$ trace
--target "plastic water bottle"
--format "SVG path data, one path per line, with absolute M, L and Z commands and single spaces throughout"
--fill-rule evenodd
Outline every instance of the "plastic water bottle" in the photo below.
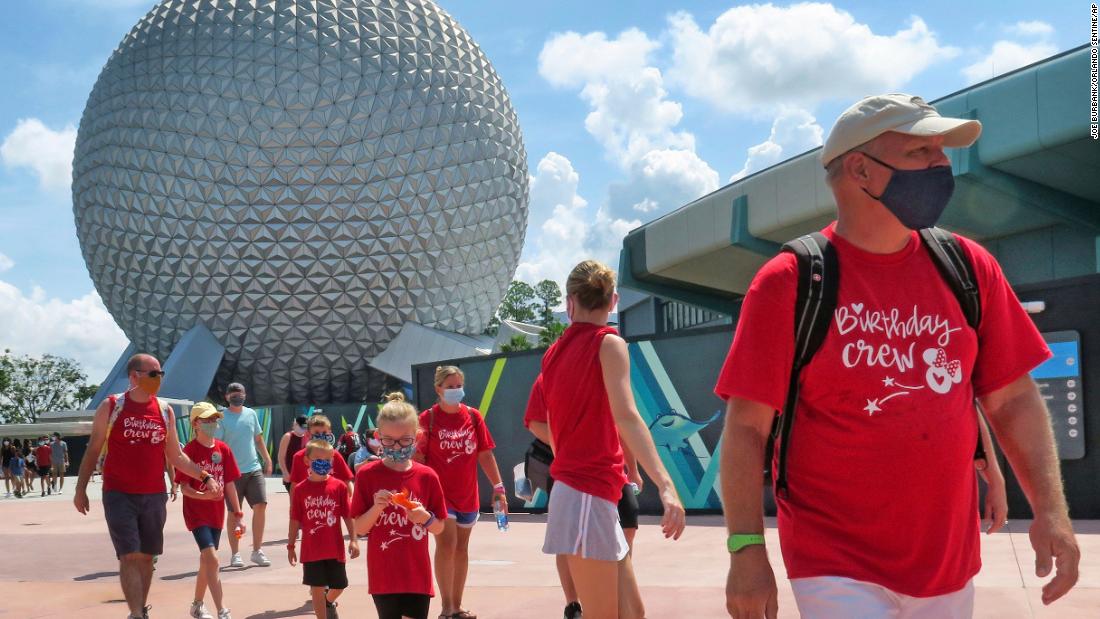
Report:
M 501 531 L 507 531 L 509 527 L 508 520 L 508 515 L 504 509 L 503 500 L 498 500 L 494 502 L 494 513 L 498 529 Z

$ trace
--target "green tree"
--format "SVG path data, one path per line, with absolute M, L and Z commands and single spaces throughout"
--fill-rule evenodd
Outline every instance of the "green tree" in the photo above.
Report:
M 28 356 L 13 356 L 6 350 L 0 358 L 0 374 L 6 375 L 7 386 L 0 392 L 0 416 L 8 423 L 32 423 L 45 411 L 72 409 L 78 404 L 78 391 L 85 386 L 86 375 L 75 360 L 47 354 L 39 358 Z
M 530 285 L 519 280 L 514 280 L 509 286 L 495 316 L 491 320 L 485 332 L 491 335 L 495 335 L 502 320 L 509 320 L 526 323 L 533 323 L 536 317 L 537 303 L 535 289 Z
M 509 341 L 501 345 L 501 352 L 516 352 L 530 350 L 534 348 L 528 339 L 523 334 L 515 334 Z
M 566 328 L 565 324 L 559 321 L 555 320 L 540 333 L 539 340 L 540 347 L 547 348 L 555 342 L 563 333 Z
M 560 287 L 554 280 L 546 279 L 537 283 L 534 288 L 534 292 L 541 304 L 539 309 L 538 324 L 548 329 L 556 320 L 554 316 L 553 310 L 561 304 L 562 294 Z
M 90 401 L 95 395 L 98 392 L 100 385 L 86 384 L 76 389 L 74 395 L 74 399 L 79 408 L 87 408 Z

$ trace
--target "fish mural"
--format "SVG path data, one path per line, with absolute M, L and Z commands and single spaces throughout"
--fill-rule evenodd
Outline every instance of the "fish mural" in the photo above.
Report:
M 698 421 L 674 409 L 657 417 L 649 427 L 655 445 L 659 447 L 663 446 L 674 451 L 683 451 L 689 448 L 688 440 L 704 428 L 720 418 L 722 414 L 721 410 L 715 412 L 715 414 L 705 421 Z

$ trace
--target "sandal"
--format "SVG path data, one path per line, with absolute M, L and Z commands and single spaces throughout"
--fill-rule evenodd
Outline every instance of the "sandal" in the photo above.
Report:
M 477 619 L 477 615 L 472 614 L 467 611 L 459 609 L 459 611 L 451 615 L 451 619 Z

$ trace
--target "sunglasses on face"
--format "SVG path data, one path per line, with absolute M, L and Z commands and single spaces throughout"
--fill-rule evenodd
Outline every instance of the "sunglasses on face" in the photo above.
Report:
M 416 441 L 415 437 L 405 437 L 397 439 L 386 437 L 381 437 L 379 440 L 382 445 L 388 447 L 392 447 L 395 445 L 399 445 L 402 447 L 406 447 L 411 445 Z
M 150 378 L 154 378 L 166 376 L 164 370 L 149 370 L 147 371 L 143 370 L 134 372 L 139 376 L 146 376 Z

